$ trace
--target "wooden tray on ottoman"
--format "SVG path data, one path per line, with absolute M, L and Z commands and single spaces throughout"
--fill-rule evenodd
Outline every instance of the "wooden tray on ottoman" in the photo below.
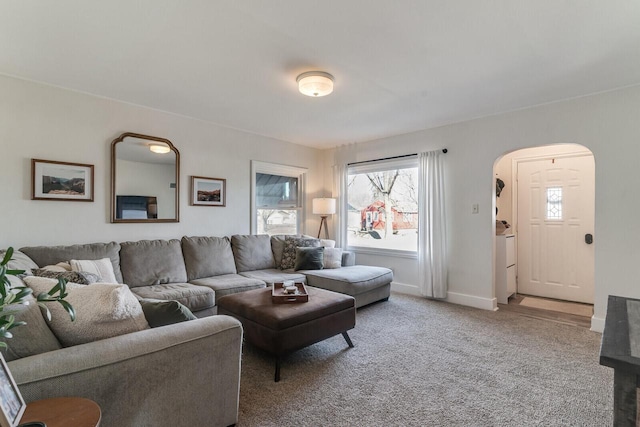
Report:
M 272 289 L 272 301 L 279 304 L 284 303 L 299 303 L 308 302 L 309 296 L 306 288 L 303 283 L 293 283 L 298 289 L 297 294 L 286 294 L 284 291 L 284 283 L 274 283 Z

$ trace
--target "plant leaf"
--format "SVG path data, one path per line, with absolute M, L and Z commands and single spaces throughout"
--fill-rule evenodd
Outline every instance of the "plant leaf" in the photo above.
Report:
M 5 265 L 11 260 L 12 256 L 14 251 L 12 247 L 9 247 L 6 251 L 5 255 L 1 263 L 0 264 L 4 266 Z
M 75 321 L 76 317 L 76 313 L 74 308 L 73 308 L 71 304 L 64 300 L 59 300 L 59 302 L 69 314 L 70 317 L 72 321 Z
M 51 321 L 51 313 L 48 307 L 44 303 L 40 302 L 40 296 L 45 295 L 44 293 L 38 296 L 38 305 L 45 310 L 45 312 L 44 314 L 47 320 L 50 321 Z

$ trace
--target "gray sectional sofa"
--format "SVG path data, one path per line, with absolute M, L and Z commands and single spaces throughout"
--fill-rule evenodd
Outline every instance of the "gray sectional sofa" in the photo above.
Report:
M 287 280 L 303 281 L 312 286 L 350 295 L 356 299 L 357 308 L 389 297 L 393 273 L 387 268 L 367 266 L 356 266 L 354 253 L 343 251 L 342 267 L 338 269 L 308 270 L 281 270 L 277 267 L 281 258 L 286 236 L 250 235 L 235 235 L 230 238 L 224 237 L 184 237 L 180 240 L 146 240 L 118 243 L 95 243 L 82 245 L 26 247 L 19 249 L 40 266 L 49 265 L 75 258 L 93 259 L 110 258 L 118 282 L 127 284 L 136 295 L 142 298 L 180 301 L 198 317 L 205 317 L 216 313 L 216 300 L 225 295 L 264 287 L 271 283 Z
M 19 358 L 9 361 L 9 367 L 26 401 L 59 396 L 83 396 L 98 402 L 103 412 L 103 426 L 176 425 L 231 425 L 237 421 L 242 337 L 242 327 L 236 319 L 217 314 L 216 302 L 221 296 L 264 287 L 271 283 L 287 280 L 305 281 L 308 285 L 355 296 L 356 308 L 388 298 L 393 275 L 390 269 L 355 265 L 354 253 L 343 252 L 341 268 L 297 271 L 278 269 L 286 236 L 237 235 L 230 237 L 184 237 L 180 240 L 145 240 L 119 243 L 113 242 L 63 246 L 24 247 L 19 250 L 40 267 L 74 259 L 95 260 L 109 258 L 118 282 L 126 284 L 139 299 L 178 300 L 201 319 L 136 332 L 65 348 L 58 344 L 48 351 Z M 37 341 L 57 340 L 51 332 L 41 331 L 51 337 L 38 336 Z M 32 333 L 36 328 L 25 327 L 21 333 Z M 36 319 L 33 306 L 25 308 Z

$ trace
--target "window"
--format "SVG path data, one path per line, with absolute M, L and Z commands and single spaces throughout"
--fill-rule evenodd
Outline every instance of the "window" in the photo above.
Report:
M 548 187 L 547 190 L 547 219 L 556 220 L 562 220 L 562 187 Z
M 418 161 L 416 155 L 400 159 L 375 161 L 352 165 L 348 167 L 347 188 L 347 243 L 349 247 L 416 252 L 418 236 Z
M 252 161 L 252 234 L 299 234 L 300 227 L 302 220 L 303 179 L 306 169 L 254 161 Z

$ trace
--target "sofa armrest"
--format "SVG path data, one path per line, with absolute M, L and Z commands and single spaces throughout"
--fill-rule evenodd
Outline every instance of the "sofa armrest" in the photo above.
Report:
M 343 251 L 342 254 L 342 264 L 340 264 L 344 267 L 349 266 L 354 266 L 355 264 L 355 253 L 350 251 Z
M 239 394 L 242 330 L 241 323 L 231 317 L 219 315 L 137 332 L 23 358 L 8 363 L 9 368 L 26 402 L 39 399 L 66 396 L 77 396 L 92 399 L 100 405 L 102 412 L 102 425 L 109 426 L 177 425 L 231 425 L 237 422 Z

